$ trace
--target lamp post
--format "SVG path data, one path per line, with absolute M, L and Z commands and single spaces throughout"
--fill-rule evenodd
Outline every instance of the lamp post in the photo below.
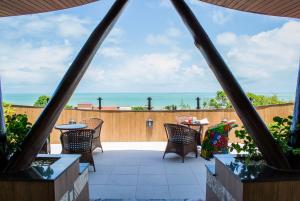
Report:
M 148 102 L 148 110 L 151 110 L 152 108 L 151 104 L 152 98 L 150 97 L 147 98 Z
M 96 100 L 98 100 L 98 109 L 101 110 L 102 108 L 102 100 L 104 100 L 100 97 Z
M 197 110 L 201 109 L 200 104 L 201 98 L 197 97 L 196 99 L 197 103 L 197 109 L 196 107 Z

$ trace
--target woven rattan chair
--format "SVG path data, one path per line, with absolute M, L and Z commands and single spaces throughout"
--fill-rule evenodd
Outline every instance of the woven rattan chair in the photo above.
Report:
M 198 155 L 197 144 L 197 138 L 198 132 L 195 130 L 183 125 L 177 124 L 164 124 L 168 140 L 168 141 L 165 152 L 164 153 L 163 158 L 165 157 L 166 153 L 175 153 L 181 156 L 182 157 L 182 161 L 184 164 L 184 158 L 188 153 L 193 152 L 195 153 L 197 159 Z
M 69 131 L 62 133 L 61 137 L 62 149 L 62 153 L 65 154 L 81 154 L 80 161 L 81 162 L 87 162 L 94 166 L 94 171 L 96 171 L 92 153 L 92 140 L 93 134 L 96 132 L 92 129 L 83 129 L 81 130 L 75 130 Z
M 100 137 L 102 125 L 103 125 L 104 121 L 98 118 L 92 118 L 85 120 L 81 121 L 81 123 L 86 124 L 88 129 L 92 129 L 96 131 L 95 132 L 93 135 L 92 144 L 92 150 L 96 149 L 97 147 L 101 148 L 101 149 L 103 153 L 103 150 Z

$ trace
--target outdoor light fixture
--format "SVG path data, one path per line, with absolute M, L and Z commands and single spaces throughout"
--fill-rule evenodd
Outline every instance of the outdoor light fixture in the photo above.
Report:
M 153 128 L 153 125 L 154 121 L 150 118 L 149 118 L 146 120 L 146 124 L 147 128 Z

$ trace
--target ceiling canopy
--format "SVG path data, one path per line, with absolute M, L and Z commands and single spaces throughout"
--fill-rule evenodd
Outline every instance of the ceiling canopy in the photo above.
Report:
M 199 0 L 201 1 L 233 9 L 243 11 L 249 12 L 269 15 L 276 16 L 289 17 L 296 18 L 300 18 L 300 0 Z
M 0 17 L 21 15 L 39 13 L 58 10 L 74 7 L 82 5 L 93 2 L 97 1 L 95 0 L 0 0 Z
M 209 3 L 229 8 L 248 12 L 264 14 L 268 15 L 288 17 L 296 18 L 300 18 L 300 0 L 200 0 L 200 1 Z M 0 17 L 21 15 L 39 13 L 58 10 L 74 7 L 93 2 L 98 0 L 0 0 Z

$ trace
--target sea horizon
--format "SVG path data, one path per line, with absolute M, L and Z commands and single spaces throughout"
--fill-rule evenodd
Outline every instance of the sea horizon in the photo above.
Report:
M 98 107 L 98 98 L 101 97 L 102 99 L 102 106 L 114 106 L 121 107 L 142 106 L 146 106 L 148 97 L 152 97 L 152 106 L 156 108 L 161 108 L 168 105 L 174 105 L 187 104 L 192 108 L 196 107 L 196 99 L 198 96 L 201 100 L 201 104 L 211 98 L 215 98 L 216 92 L 142 92 L 89 92 L 91 93 L 86 92 L 84 93 L 77 93 L 73 94 L 68 103 L 68 105 L 76 106 L 80 103 L 91 103 Z M 52 94 L 34 93 L 3 93 L 3 98 L 4 102 L 6 102 L 17 105 L 27 105 L 32 106 L 39 96 L 44 95 L 50 96 Z M 294 92 L 267 92 L 265 93 L 254 93 L 256 94 L 270 96 L 274 95 L 278 96 L 282 100 L 289 101 L 293 101 L 294 97 Z

